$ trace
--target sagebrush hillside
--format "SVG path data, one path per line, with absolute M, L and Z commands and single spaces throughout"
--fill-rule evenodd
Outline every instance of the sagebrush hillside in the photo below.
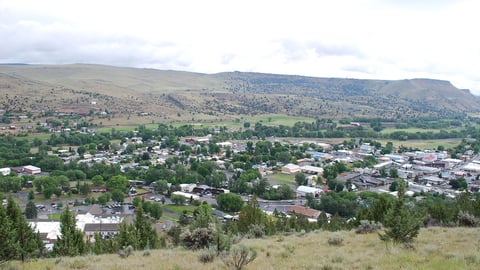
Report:
M 281 269 L 417 269 L 480 269 L 480 234 L 478 228 L 449 228 L 433 227 L 422 229 L 412 248 L 406 249 L 401 246 L 386 245 L 381 241 L 376 233 L 364 235 L 357 234 L 353 231 L 331 232 L 322 231 L 306 233 L 294 233 L 288 236 L 274 236 L 263 239 L 244 239 L 239 243 L 256 249 L 259 256 L 244 269 L 276 270 Z M 215 258 L 213 262 L 207 263 L 200 262 L 198 257 L 203 251 L 192 251 L 181 248 L 168 248 L 157 250 L 149 250 L 149 256 L 144 256 L 145 251 L 136 251 L 134 255 L 123 259 L 115 254 L 98 256 L 70 257 L 43 259 L 23 264 L 19 262 L 11 262 L 6 265 L 7 269 L 105 269 L 119 270 L 142 269 L 146 270 L 155 269 L 190 269 L 194 270 L 211 269 L 227 269 L 220 258 Z M 327 242 L 334 237 L 343 239 L 342 245 L 331 245 Z
M 188 119 L 207 119 L 214 120 L 231 119 L 240 115 L 275 114 L 284 114 L 298 116 L 330 118 L 376 117 L 401 119 L 429 115 L 438 116 L 478 111 L 480 107 L 480 98 L 473 95 L 468 91 L 455 88 L 450 82 L 437 80 L 425 79 L 400 80 L 396 81 L 305 77 L 301 76 L 235 72 L 212 74 L 92 65 L 76 64 L 74 65 L 0 65 L 0 92 L 2 109 L 9 111 L 50 110 L 68 113 L 88 113 L 106 111 L 112 117 L 128 116 L 134 114 L 147 113 L 153 121 L 177 119 L 181 117 Z

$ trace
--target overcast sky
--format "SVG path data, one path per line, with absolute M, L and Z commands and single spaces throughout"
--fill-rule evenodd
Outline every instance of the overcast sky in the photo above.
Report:
M 0 0 L 0 63 L 62 64 L 75 63 L 88 63 L 135 67 L 143 67 L 211 73 L 227 71 L 246 71 L 326 77 L 385 79 L 431 78 L 451 81 L 457 87 L 470 89 L 475 94 L 480 95 L 480 14 L 480 1 L 416 0 L 356 0 L 314 1 L 220 0 L 124 1 L 88 0 L 76 1 Z

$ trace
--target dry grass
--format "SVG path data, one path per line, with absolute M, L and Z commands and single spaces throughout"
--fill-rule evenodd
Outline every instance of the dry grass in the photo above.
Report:
M 398 246 L 387 245 L 380 241 L 377 234 L 359 235 L 352 232 L 313 232 L 305 234 L 295 234 L 288 236 L 275 236 L 265 239 L 244 239 L 241 243 L 247 246 L 256 248 L 258 256 L 246 269 L 350 269 L 480 269 L 480 257 L 479 250 L 480 236 L 478 229 L 472 228 L 428 228 L 422 230 L 411 251 Z M 122 259 L 117 255 L 113 254 L 100 256 L 93 255 L 73 258 L 57 258 L 34 261 L 23 265 L 18 262 L 9 263 L 8 269 L 108 269 L 116 270 L 148 269 L 227 269 L 218 257 L 211 263 L 202 264 L 198 259 L 199 251 L 189 251 L 182 248 L 161 250 L 152 250 L 150 256 L 142 256 L 143 252 L 139 251 L 126 259 Z M 342 245 L 328 245 L 328 239 L 332 237 L 340 237 L 344 239 Z

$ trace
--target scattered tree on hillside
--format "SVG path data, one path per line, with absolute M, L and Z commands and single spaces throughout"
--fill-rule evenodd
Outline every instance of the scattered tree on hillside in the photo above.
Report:
M 56 255 L 61 256 L 75 256 L 85 254 L 87 251 L 87 246 L 83 239 L 83 232 L 76 228 L 76 222 L 74 214 L 70 210 L 68 206 L 67 206 L 61 215 L 60 220 L 60 230 L 61 236 L 59 236 L 54 246 L 54 251 Z
M 398 183 L 397 187 L 398 197 L 393 206 L 389 210 L 384 218 L 383 224 L 386 228 L 384 234 L 380 234 L 380 239 L 384 241 L 392 241 L 395 243 L 409 244 L 417 237 L 423 220 L 418 211 L 415 211 L 405 204 L 405 197 L 406 185 L 403 180 L 397 179 Z

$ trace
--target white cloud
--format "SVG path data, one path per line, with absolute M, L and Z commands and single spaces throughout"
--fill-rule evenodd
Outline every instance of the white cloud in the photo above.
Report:
M 175 69 L 209 73 L 235 70 L 306 75 L 310 76 L 397 79 L 424 77 L 449 80 L 457 87 L 469 88 L 480 95 L 480 78 L 476 67 L 480 60 L 480 39 L 476 32 L 476 26 L 480 24 L 480 19 L 476 13 L 480 6 L 476 1 L 396 1 L 392 0 L 288 1 L 226 1 L 214 0 L 196 1 L 192 0 L 168 1 L 95 1 L 91 0 L 75 1 L 47 0 L 43 1 L 3 0 L 0 4 L 0 36 L 4 42 L 0 48 L 0 62 L 54 63 L 93 63 L 166 69 Z

